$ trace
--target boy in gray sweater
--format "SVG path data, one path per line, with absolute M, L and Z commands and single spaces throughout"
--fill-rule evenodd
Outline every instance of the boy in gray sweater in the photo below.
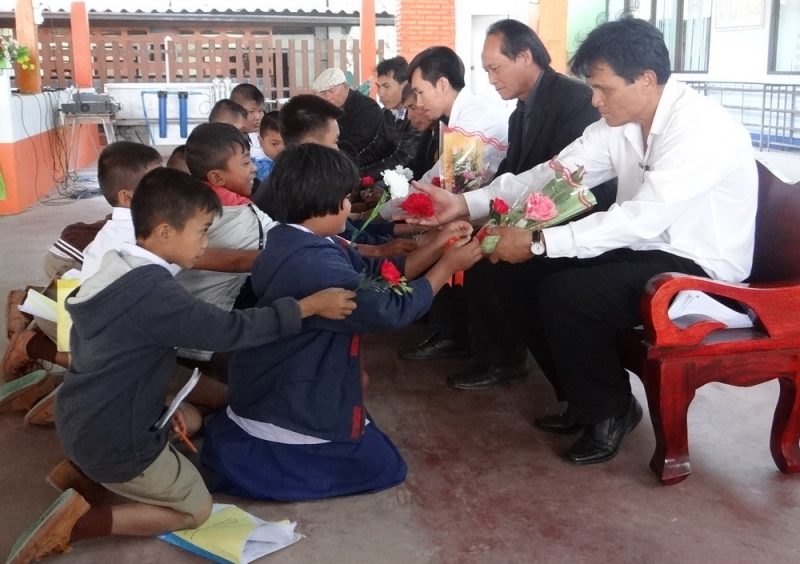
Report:
M 56 426 L 67 456 L 86 476 L 132 502 L 111 506 L 91 506 L 75 489 L 67 489 L 19 539 L 9 555 L 8 563 L 23 563 L 65 550 L 72 541 L 113 534 L 145 536 L 200 526 L 210 515 L 212 500 L 196 468 L 167 442 L 167 428 L 156 430 L 153 425 L 163 412 L 168 384 L 176 365 L 175 346 L 224 351 L 252 347 L 299 332 L 302 318 L 314 315 L 341 320 L 354 309 L 353 292 L 337 289 L 324 290 L 303 299 L 280 298 L 267 307 L 228 312 L 191 297 L 172 277 L 182 268 L 190 268 L 207 247 L 207 231 L 222 209 L 218 197 L 203 184 L 180 171 L 160 168 L 148 173 L 139 184 L 131 205 L 137 243 L 106 255 L 97 274 L 85 282 L 66 302 L 74 323 L 71 335 L 72 363 L 57 399 Z M 172 421 L 173 430 L 185 432 L 186 423 L 179 411 Z

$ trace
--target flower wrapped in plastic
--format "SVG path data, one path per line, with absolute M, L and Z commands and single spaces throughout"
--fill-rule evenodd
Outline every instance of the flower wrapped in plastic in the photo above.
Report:
M 491 201 L 489 219 L 476 236 L 481 244 L 482 251 L 486 254 L 491 254 L 499 241 L 499 235 L 489 235 L 489 228 L 496 226 L 513 226 L 533 230 L 537 230 L 561 224 L 591 209 L 597 203 L 594 196 L 582 182 L 584 170 L 581 165 L 573 172 L 554 159 L 548 163 L 555 176 L 540 190 L 525 193 L 517 201 L 510 205 L 498 197 Z
M 366 228 L 378 215 L 386 203 L 390 200 L 404 199 L 408 196 L 409 190 L 409 185 L 413 175 L 411 170 L 399 165 L 393 169 L 384 170 L 381 174 L 386 188 L 372 210 L 367 218 L 357 230 L 353 233 L 352 240 L 353 242 L 357 241 L 359 236 L 363 233 Z M 365 176 L 371 180 L 370 186 L 374 183 L 374 179 Z M 364 186 L 364 180 L 363 178 L 360 185 Z
M 479 132 L 469 132 L 457 127 L 451 128 L 440 123 L 441 186 L 451 192 L 460 193 L 477 189 L 491 180 L 494 176 L 507 151 L 507 146 L 495 138 L 487 137 Z

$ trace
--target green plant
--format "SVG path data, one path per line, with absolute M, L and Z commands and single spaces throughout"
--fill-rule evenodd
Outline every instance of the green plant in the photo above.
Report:
M 31 56 L 30 49 L 18 43 L 15 39 L 10 37 L 0 36 L 0 68 L 7 67 L 14 63 L 19 64 L 20 68 L 24 70 L 31 70 L 37 67 Z

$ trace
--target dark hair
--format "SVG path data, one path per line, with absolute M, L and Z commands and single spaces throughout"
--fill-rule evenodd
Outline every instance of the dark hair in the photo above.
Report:
M 337 119 L 343 115 L 342 110 L 318 96 L 309 94 L 302 94 L 293 97 L 282 107 L 279 114 L 280 132 L 286 145 L 297 145 L 304 137 L 326 131 L 330 119 Z
M 268 131 L 274 131 L 280 133 L 280 126 L 279 111 L 275 110 L 264 114 L 260 123 L 259 135 L 263 137 Z
M 619 20 L 605 23 L 592 30 L 581 44 L 570 62 L 572 73 L 577 76 L 591 77 L 593 65 L 599 62 L 605 62 L 622 78 L 631 83 L 646 70 L 652 70 L 656 75 L 658 84 L 665 84 L 671 74 L 669 55 L 662 32 L 646 21 L 634 18 L 624 18 Z
M 211 212 L 218 216 L 222 214 L 222 207 L 217 194 L 202 182 L 187 174 L 178 170 L 167 168 L 158 168 L 151 171 L 142 178 L 132 199 L 131 206 L 131 215 L 137 240 L 147 238 L 159 224 L 166 223 L 178 230 L 182 230 L 190 218 L 201 212 Z
M 134 190 L 150 165 L 162 163 L 162 158 L 157 150 L 149 146 L 139 143 L 127 141 L 119 141 L 110 144 L 103 149 L 99 156 L 97 168 L 98 182 L 101 190 L 108 203 L 113 206 L 118 206 L 118 192 L 123 189 Z
M 539 37 L 530 27 L 519 21 L 511 19 L 504 19 L 491 24 L 487 31 L 485 36 L 496 35 L 502 39 L 500 50 L 503 55 L 513 60 L 521 53 L 526 50 L 530 52 L 535 63 L 543 69 L 549 67 L 551 58 L 546 48 Z
M 412 86 L 409 81 L 403 88 L 402 93 L 401 100 L 404 104 L 405 101 L 413 96 L 416 102 L 416 94 Z
M 246 109 L 238 103 L 230 99 L 220 99 L 213 107 L 209 115 L 208 122 L 214 122 L 227 121 L 227 119 L 237 116 L 247 119 L 248 113 Z
M 265 100 L 263 93 L 254 85 L 247 83 L 242 83 L 233 88 L 230 94 L 230 98 L 234 101 L 240 104 L 247 101 L 254 101 L 261 106 Z
M 406 59 L 401 56 L 386 59 L 380 62 L 376 67 L 376 76 L 389 76 L 389 73 L 392 73 L 392 78 L 400 84 L 409 80 L 408 63 Z
M 232 125 L 225 123 L 203 123 L 198 125 L 193 129 L 186 142 L 186 159 L 188 167 L 194 177 L 205 181 L 210 170 L 226 170 L 227 162 L 236 152 L 238 147 L 244 152 L 249 154 L 250 146 L 248 138 Z
M 357 167 L 347 155 L 337 150 L 313 143 L 290 146 L 278 156 L 273 169 L 266 181 L 258 190 L 254 201 L 256 205 L 272 218 L 283 223 L 301 223 L 313 217 L 319 217 L 338 213 L 342 208 L 343 199 L 361 182 Z
M 166 163 L 166 167 L 171 168 L 176 168 L 176 162 L 181 161 L 186 162 L 186 144 L 178 146 L 174 149 Z
M 408 72 L 410 78 L 418 68 L 424 80 L 434 84 L 442 77 L 446 78 L 455 90 L 460 91 L 465 87 L 465 69 L 462 61 L 454 51 L 448 47 L 442 46 L 434 46 L 423 50 L 414 57 L 409 65 Z

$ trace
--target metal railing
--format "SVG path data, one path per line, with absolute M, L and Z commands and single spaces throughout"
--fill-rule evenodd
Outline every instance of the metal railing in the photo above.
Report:
M 749 130 L 754 147 L 762 151 L 779 151 L 800 152 L 800 85 L 782 84 L 686 81 L 688 85 L 705 95 L 716 99 L 734 115 Z

